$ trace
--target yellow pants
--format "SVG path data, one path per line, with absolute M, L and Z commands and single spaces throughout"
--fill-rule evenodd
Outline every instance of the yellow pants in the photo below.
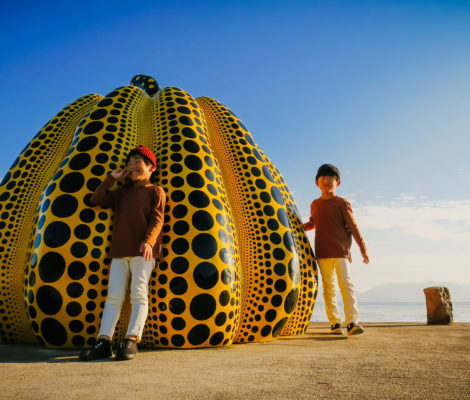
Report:
M 351 276 L 350 269 L 350 264 L 346 258 L 318 258 L 318 263 L 321 274 L 323 287 L 323 294 L 326 311 L 330 324 L 341 323 L 341 316 L 338 307 L 336 293 L 336 277 L 340 289 L 343 301 L 346 324 L 353 323 L 358 323 L 358 310 L 355 289 Z

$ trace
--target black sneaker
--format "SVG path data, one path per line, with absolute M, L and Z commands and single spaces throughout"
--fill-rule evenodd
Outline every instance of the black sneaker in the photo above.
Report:
M 349 323 L 347 327 L 347 331 L 348 335 L 353 335 L 362 334 L 364 331 L 363 327 L 360 325 L 356 323 Z
M 115 359 L 118 360 L 132 360 L 138 353 L 137 344 L 135 340 L 125 338 L 120 344 L 118 350 L 117 350 Z
M 342 327 L 341 323 L 336 323 L 332 325 L 331 326 L 331 333 L 334 334 L 341 335 L 343 334 Z
M 111 344 L 110 340 L 102 339 L 98 339 L 94 345 L 90 349 L 82 350 L 78 358 L 83 361 L 91 361 L 95 360 L 108 358 L 112 357 L 113 353 L 112 354 Z

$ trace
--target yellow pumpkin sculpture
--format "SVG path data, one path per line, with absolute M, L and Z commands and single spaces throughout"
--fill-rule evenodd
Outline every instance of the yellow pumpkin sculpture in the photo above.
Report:
M 155 152 L 159 164 L 153 182 L 163 187 L 167 194 L 163 243 L 164 262 L 157 264 L 149 284 L 149 313 L 141 342 L 148 347 L 192 348 L 271 340 L 281 335 L 298 335 L 304 332 L 310 319 L 317 291 L 317 277 L 315 261 L 292 198 L 281 175 L 255 143 L 241 121 L 227 108 L 215 100 L 203 97 L 195 99 L 181 89 L 170 87 L 160 89 L 156 81 L 149 76 L 139 75 L 128 85 L 117 89 L 106 96 L 86 95 L 67 106 L 45 125 L 25 148 L 6 175 L 0 187 L 0 341 L 5 342 L 30 342 L 36 340 L 48 347 L 81 347 L 90 345 L 96 336 L 106 296 L 110 262 L 107 257 L 112 229 L 112 210 L 90 206 L 89 199 L 94 190 L 110 171 L 123 166 L 127 153 L 139 144 L 145 144 Z M 129 315 L 128 303 L 123 309 L 115 338 L 122 338 Z

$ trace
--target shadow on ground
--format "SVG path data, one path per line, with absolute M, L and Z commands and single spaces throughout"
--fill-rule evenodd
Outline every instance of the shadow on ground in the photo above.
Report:
M 24 344 L 2 344 L 0 347 L 0 362 L 5 363 L 25 363 L 48 362 L 53 363 L 72 362 L 79 361 L 78 356 L 80 350 L 60 349 L 47 349 L 43 348 L 38 345 Z
M 0 344 L 0 363 L 40 363 L 44 362 L 51 363 L 81 362 L 78 357 L 81 349 L 52 349 L 44 348 L 37 344 Z M 202 349 L 170 349 L 140 348 L 139 346 L 139 353 L 141 353 L 175 351 L 196 351 Z M 114 358 L 91 361 L 88 361 L 94 363 L 101 362 L 115 362 Z M 202 350 L 219 350 L 222 348 L 218 348 L 205 348 Z

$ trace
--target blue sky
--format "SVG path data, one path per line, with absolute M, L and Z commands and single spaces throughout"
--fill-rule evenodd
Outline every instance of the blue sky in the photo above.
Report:
M 114 88 L 127 84 L 134 75 L 141 73 L 154 76 L 162 86 L 179 86 L 193 95 L 214 97 L 232 109 L 245 123 L 258 143 L 284 175 L 303 215 L 307 218 L 310 201 L 319 194 L 313 183 L 316 170 L 323 162 L 335 163 L 342 171 L 343 182 L 337 193 L 351 200 L 370 251 L 371 264 L 362 266 L 355 249 L 354 275 L 359 291 L 385 282 L 424 281 L 470 283 L 470 102 L 470 3 L 466 1 L 231 1 L 172 2 L 144 1 L 59 2 L 46 0 L 42 2 L 20 1 L 0 5 L 0 72 L 3 80 L 0 95 L 0 113 L 3 129 L 0 139 L 0 175 L 4 174 L 24 146 L 48 119 L 73 100 L 86 93 L 106 94 Z

